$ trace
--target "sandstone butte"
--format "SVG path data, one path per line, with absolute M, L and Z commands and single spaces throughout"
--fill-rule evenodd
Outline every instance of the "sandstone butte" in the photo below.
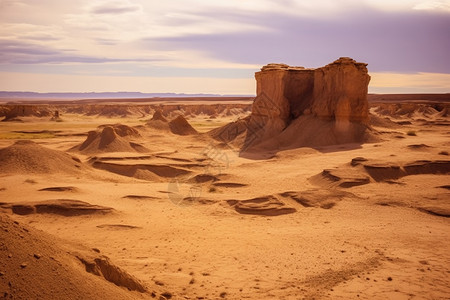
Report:
M 312 69 L 301 67 L 292 67 L 285 64 L 269 64 L 261 68 L 261 71 L 255 73 L 257 84 L 257 95 L 254 101 L 251 114 L 247 124 L 248 129 L 247 140 L 249 139 L 249 132 L 258 133 L 256 140 L 251 142 L 257 144 L 275 138 L 281 133 L 285 134 L 289 127 L 296 126 L 295 130 L 300 130 L 304 136 L 306 130 L 313 136 L 319 121 L 330 127 L 327 134 L 339 137 L 329 143 L 336 144 L 348 142 L 361 142 L 364 137 L 364 132 L 369 122 L 369 116 L 367 95 L 370 77 L 365 63 L 360 63 L 348 57 L 342 57 L 337 60 L 323 67 Z M 304 121 L 299 127 L 300 120 L 306 118 L 310 121 Z M 289 130 L 294 132 L 294 127 Z M 346 136 L 340 139 L 339 136 Z M 290 137 L 295 140 L 295 136 Z M 327 144 L 319 142 L 318 144 Z
M 253 104 L 251 119 L 263 118 L 267 125 L 274 130 L 280 131 L 287 127 L 292 120 L 302 115 L 312 114 L 320 118 L 328 120 L 334 120 L 338 123 L 354 122 L 367 124 L 369 119 L 367 95 L 370 77 L 365 63 L 359 63 L 349 57 L 342 57 L 332 63 L 318 69 L 309 69 L 302 67 L 293 67 L 283 64 L 268 64 L 255 74 L 257 85 L 257 96 Z

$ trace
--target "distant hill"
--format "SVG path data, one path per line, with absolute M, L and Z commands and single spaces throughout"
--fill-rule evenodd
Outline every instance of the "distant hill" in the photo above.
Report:
M 412 101 L 429 101 L 446 102 L 450 102 L 450 93 L 443 93 L 439 94 L 368 94 L 368 102 L 391 102 Z
M 130 92 L 97 92 L 75 93 L 41 93 L 33 92 L 11 91 L 0 91 L 0 98 L 18 99 L 22 99 L 26 98 L 31 99 L 78 99 L 108 99 L 131 98 L 154 98 L 158 97 L 165 98 L 192 97 L 223 97 L 221 96 L 230 97 L 250 97 L 253 95 L 231 95 L 209 94 L 196 94 L 174 93 L 152 93 Z

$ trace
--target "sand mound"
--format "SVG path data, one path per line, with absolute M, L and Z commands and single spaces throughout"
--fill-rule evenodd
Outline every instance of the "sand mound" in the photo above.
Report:
M 147 122 L 146 125 L 154 129 L 164 131 L 168 131 L 174 134 L 181 135 L 194 135 L 198 133 L 188 122 L 182 115 L 179 115 L 174 119 L 169 122 L 162 114 L 160 111 L 156 111 L 152 119 Z
M 450 218 L 450 209 L 442 207 L 439 207 L 430 206 L 426 207 L 419 207 L 418 210 L 436 216 Z
M 418 160 L 416 161 L 407 163 L 403 165 L 403 169 L 404 169 L 407 175 L 430 174 L 450 174 L 450 161 L 444 160 L 437 160 L 433 161 L 427 160 Z
M 209 198 L 194 196 L 190 196 L 189 197 L 185 197 L 182 201 L 183 205 L 189 204 L 190 205 L 194 204 L 207 205 L 211 205 L 217 203 L 217 201 Z
M 130 141 L 130 139 L 140 136 L 137 130 L 125 125 L 117 124 L 115 125 L 105 125 L 101 131 L 90 131 L 87 138 L 83 143 L 72 148 L 70 150 L 88 154 L 93 154 L 107 152 L 146 152 L 150 150 L 141 145 Z
M 58 192 L 78 192 L 79 190 L 78 188 L 71 186 L 66 186 L 62 187 L 51 187 L 39 189 L 39 191 L 43 191 Z
M 247 136 L 244 146 L 248 149 L 289 149 L 303 147 L 319 147 L 323 146 L 367 141 L 372 138 L 368 135 L 366 126 L 358 123 L 348 123 L 345 130 L 338 129 L 334 121 L 323 120 L 310 115 L 298 117 L 286 129 L 277 136 L 273 138 L 268 138 L 266 141 L 254 146 L 250 143 L 255 139 L 251 136 Z M 258 137 L 258 131 L 253 134 Z
M 142 229 L 142 227 L 132 225 L 120 224 L 103 224 L 95 226 L 98 228 L 99 228 L 115 230 L 120 230 L 137 229 Z
M 120 124 L 115 124 L 111 125 L 101 125 L 97 128 L 102 129 L 109 127 L 111 127 L 114 129 L 114 133 L 122 137 L 140 137 L 139 131 L 134 128 L 126 125 Z
M 39 145 L 32 141 L 26 140 L 21 140 L 8 147 L 0 149 L 0 172 L 5 173 L 32 173 L 47 174 L 60 173 L 77 174 L 86 169 L 87 167 L 83 165 L 79 159 L 68 154 L 60 151 L 49 149 Z
M 337 190 L 314 189 L 303 191 L 289 191 L 273 195 L 259 197 L 247 200 L 227 200 L 228 205 L 234 208 L 238 212 L 242 214 L 246 214 L 272 216 L 294 213 L 305 208 L 312 208 L 331 209 L 340 201 L 347 198 L 356 198 L 354 194 L 348 192 Z
M 180 115 L 173 120 L 169 122 L 169 127 L 172 133 L 179 135 L 194 135 L 199 133 L 187 122 L 187 120 L 182 116 Z
M 142 195 L 126 195 L 121 198 L 127 199 L 138 200 L 151 200 L 160 199 L 160 198 L 152 196 Z
M 326 169 L 321 173 L 310 178 L 310 181 L 315 184 L 330 187 L 341 187 L 345 188 L 367 184 L 371 182 L 387 182 L 394 179 L 398 179 L 409 175 L 430 174 L 450 174 L 450 161 L 444 160 L 437 160 L 433 161 L 427 160 L 421 160 L 402 163 L 392 162 L 371 160 L 360 157 L 356 157 L 349 164 L 333 169 Z
M 249 185 L 241 183 L 227 182 L 216 182 L 212 184 L 217 187 L 235 188 L 245 187 Z
M 209 174 L 198 174 L 188 180 L 188 182 L 195 183 L 199 183 L 214 182 L 220 180 L 217 177 Z
M 165 178 L 174 178 L 179 176 L 186 175 L 192 172 L 183 168 L 179 168 L 166 165 L 139 164 L 124 164 L 109 162 L 97 161 L 93 163 L 93 167 L 95 168 L 104 170 L 121 175 L 151 181 L 160 181 Z
M 428 145 L 421 143 L 423 144 L 415 144 L 407 145 L 408 148 L 414 150 L 427 150 L 432 147 Z
M 147 290 L 143 284 L 138 280 L 136 278 L 125 272 L 111 262 L 108 257 L 104 256 L 98 257 L 90 257 L 76 256 L 86 267 L 86 271 L 95 275 L 102 277 L 108 281 L 113 283 L 118 286 L 124 287 L 131 291 L 137 291 L 143 293 Z
M 249 130 L 249 117 L 243 119 L 239 119 L 235 121 L 218 128 L 216 128 L 208 132 L 211 137 L 219 141 L 228 145 L 233 145 L 239 148 L 243 146 L 246 137 Z
M 402 124 L 403 125 L 407 125 L 407 123 L 397 122 L 392 121 L 390 118 L 386 117 L 382 117 L 372 114 L 371 113 L 370 120 L 370 124 L 371 126 L 387 128 L 400 128 Z
M 156 120 L 149 120 L 146 124 L 146 126 L 159 131 L 170 132 L 168 121 Z
M 333 186 L 336 186 L 346 188 L 370 183 L 370 177 L 361 172 L 357 170 L 337 169 L 324 169 L 318 177 L 327 181 Z
M 293 200 L 298 203 L 303 207 L 307 208 L 312 207 L 325 209 L 329 209 L 335 206 L 337 203 L 345 198 L 352 198 L 356 196 L 348 192 L 338 191 L 332 191 L 321 189 L 312 189 L 310 190 L 302 191 L 300 192 L 290 191 L 279 194 L 282 197 Z
M 314 148 L 332 145 L 351 143 L 372 142 L 379 140 L 366 125 L 358 123 L 349 123 L 341 127 L 336 126 L 335 121 L 321 119 L 311 115 L 304 115 L 295 119 L 283 131 L 276 135 L 271 135 L 262 127 L 251 123 L 249 119 L 242 119 L 213 130 L 208 134 L 215 139 L 227 144 L 240 148 L 241 155 L 248 156 L 247 152 L 251 152 L 278 151 L 304 147 L 310 147 Z
M 137 280 L 113 264 L 105 257 L 98 257 L 97 253 L 86 250 L 77 258 L 66 249 L 54 244 L 57 238 L 31 228 L 12 221 L 8 216 L 0 213 L 0 288 L 1 296 L 5 299 L 131 299 L 142 298 L 148 295 L 130 291 L 126 289 L 141 291 L 146 290 Z M 96 276 L 88 273 L 89 270 L 99 270 Z M 81 264 L 81 259 L 89 264 Z
M 161 110 L 156 110 L 152 117 L 151 121 L 157 121 L 168 122 L 168 121 L 164 116 Z
M 103 206 L 93 205 L 83 201 L 67 199 L 57 199 L 55 200 L 50 200 L 34 202 L 20 203 L 0 203 L 0 207 L 6 209 L 10 209 L 15 214 L 23 215 L 36 214 L 53 214 L 65 216 L 73 216 L 97 214 L 103 214 L 110 213 L 114 211 L 112 208 Z
M 297 211 L 295 208 L 287 206 L 284 202 L 280 201 L 276 196 L 271 195 L 269 196 L 259 197 L 247 200 L 227 200 L 227 203 L 235 209 L 239 213 L 243 214 L 247 214 L 267 216 L 276 216 L 280 215 L 293 213 Z
M 164 116 L 161 110 L 156 110 L 153 116 L 146 124 L 149 127 L 157 130 L 164 131 L 170 131 L 169 125 L 168 122 L 169 122 Z

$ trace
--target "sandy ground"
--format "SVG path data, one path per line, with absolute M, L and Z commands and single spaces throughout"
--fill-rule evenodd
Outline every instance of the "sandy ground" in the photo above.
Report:
M 72 174 L 56 169 L 41 175 L 31 170 L 4 171 L 0 173 L 0 201 L 4 215 L 31 229 L 36 236 L 44 236 L 58 247 L 69 247 L 66 243 L 87 249 L 94 248 L 149 289 L 141 293 L 121 288 L 131 299 L 152 298 L 151 292 L 156 291 L 156 297 L 179 299 L 448 299 L 450 292 L 450 216 L 448 162 L 449 126 L 412 118 L 410 125 L 374 127 L 380 134 L 380 142 L 312 148 L 302 148 L 279 152 L 268 160 L 253 160 L 239 157 L 238 152 L 204 135 L 180 136 L 146 127 L 144 122 L 131 118 L 103 118 L 74 115 L 63 116 L 63 122 L 57 123 L 35 118 L 24 118 L 24 122 L 5 122 L 0 125 L 0 148 L 11 146 L 17 139 L 30 138 L 38 145 L 77 156 L 83 166 L 78 173 Z M 87 139 L 85 133 L 101 125 L 115 123 L 137 126 L 140 136 L 133 139 L 149 149 L 144 153 L 99 153 L 95 155 L 67 151 Z M 72 207 L 66 208 L 66 215 L 51 209 L 38 211 L 41 203 L 59 199 L 79 200 L 94 205 L 114 209 L 99 213 L 76 214 Z M 352 183 L 368 176 L 363 169 L 349 163 L 358 156 L 382 166 L 382 176 L 375 181 L 373 173 L 365 184 L 336 185 L 343 180 Z M 427 166 L 420 172 L 395 175 L 387 166 L 393 163 L 402 167 L 418 160 L 444 164 L 437 167 Z M 188 120 L 201 133 L 229 122 L 231 118 L 210 119 L 199 117 Z M 7 283 L 9 272 L 26 272 L 27 268 L 10 271 L 5 264 L 0 263 L 0 296 L 14 294 Z M 322 173 L 325 168 L 343 176 L 332 182 Z M 12 209 L 15 204 L 34 206 L 34 211 L 25 213 Z M 97 275 L 87 273 L 79 280 L 99 280 Z M 43 130 L 53 131 L 45 133 L 22 133 Z M 90 298 L 102 297 L 93 293 Z

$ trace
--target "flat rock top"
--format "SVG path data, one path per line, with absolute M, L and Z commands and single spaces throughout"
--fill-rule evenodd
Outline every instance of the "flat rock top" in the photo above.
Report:
M 269 63 L 261 68 L 261 71 L 281 70 L 311 70 L 313 69 L 308 69 L 304 67 L 300 66 L 290 66 L 286 64 L 278 63 Z
M 276 70 L 297 71 L 312 71 L 316 69 L 321 69 L 319 68 L 307 68 L 300 66 L 290 66 L 286 64 L 282 63 L 269 63 L 261 68 L 261 71 L 272 71 Z M 340 57 L 340 58 L 329 64 L 327 66 L 335 65 L 340 64 L 346 64 L 365 65 L 365 66 L 368 64 L 358 62 L 353 59 L 349 57 Z

